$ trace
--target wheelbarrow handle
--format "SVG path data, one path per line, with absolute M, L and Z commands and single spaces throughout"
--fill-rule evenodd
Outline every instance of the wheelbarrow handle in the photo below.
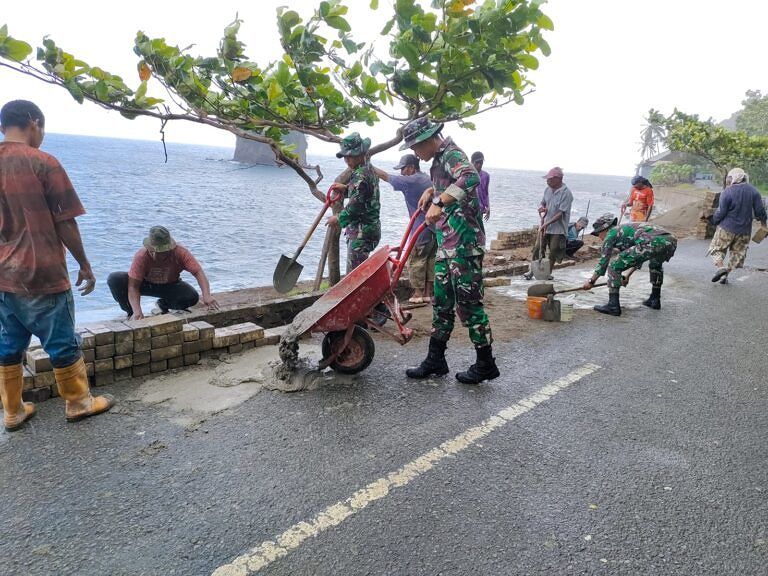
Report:
M 310 228 L 306 234 L 301 244 L 290 261 L 291 266 L 296 261 L 311 237 L 328 209 L 331 205 L 339 201 L 343 198 L 342 192 L 332 187 L 330 187 L 327 192 L 325 201 L 323 207 L 313 222 Z
M 392 284 L 393 290 L 397 285 L 400 277 L 404 269 L 406 263 L 422 231 L 427 227 L 426 222 L 422 222 L 416 230 L 405 247 L 404 252 L 402 245 L 398 252 L 398 258 L 392 260 L 394 261 L 395 267 L 392 279 Z M 407 234 L 403 241 L 404 242 L 408 239 Z M 411 225 L 415 219 L 412 216 Z M 416 211 L 414 215 L 419 214 Z M 409 224 L 409 231 L 411 227 Z
M 417 208 L 412 215 L 402 238 L 400 245 L 392 250 L 396 255 L 397 258 L 399 258 L 406 246 L 408 240 L 411 236 L 411 231 L 413 228 L 417 219 L 421 213 Z M 418 236 L 418 233 L 413 235 Z M 422 230 L 423 228 L 419 229 Z

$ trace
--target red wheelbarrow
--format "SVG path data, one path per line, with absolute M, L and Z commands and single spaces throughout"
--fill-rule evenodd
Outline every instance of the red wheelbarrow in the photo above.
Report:
M 399 279 L 417 238 L 425 227 L 424 222 L 410 235 L 419 212 L 415 212 L 411 218 L 400 245 L 394 249 L 387 245 L 379 248 L 365 261 L 329 290 L 310 307 L 299 313 L 292 323 L 291 332 L 300 336 L 308 332 L 325 334 L 322 345 L 323 358 L 319 364 L 320 370 L 329 367 L 340 373 L 354 374 L 366 369 L 374 358 L 375 346 L 368 329 L 388 335 L 401 344 L 407 343 L 413 335 L 413 331 L 405 325 L 411 318 L 410 313 L 401 309 L 395 294 Z M 382 324 L 389 318 L 394 322 L 397 331 L 388 330 Z M 383 301 L 389 314 L 385 315 L 374 308 Z

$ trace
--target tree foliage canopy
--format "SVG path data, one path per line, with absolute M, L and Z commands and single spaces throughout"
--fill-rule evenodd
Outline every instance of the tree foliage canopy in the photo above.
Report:
M 743 108 L 738 114 L 736 118 L 736 128 L 751 136 L 768 136 L 768 96 L 763 96 L 760 90 L 754 91 L 750 90 L 746 92 L 746 99 L 742 102 Z

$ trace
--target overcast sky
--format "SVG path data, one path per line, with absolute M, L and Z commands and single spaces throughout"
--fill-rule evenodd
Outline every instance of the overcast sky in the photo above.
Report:
M 687 0 L 551 0 L 543 7 L 556 26 L 547 37 L 553 51 L 530 76 L 538 86 L 522 107 L 514 105 L 480 116 L 474 133 L 453 126 L 446 129 L 466 151 L 484 150 L 487 166 L 542 170 L 558 164 L 567 172 L 631 175 L 638 160 L 639 136 L 647 109 L 653 107 L 667 113 L 675 108 L 722 120 L 739 108 L 746 89 L 766 89 L 764 27 L 768 17 L 768 5 L 754 0 L 732 0 L 728 3 Z M 252 59 L 262 63 L 277 56 L 275 6 L 288 5 L 305 15 L 318 3 L 314 0 L 220 0 L 207 3 L 168 1 L 133 5 L 89 1 L 66 2 L 43 0 L 30 4 L 1 0 L 0 23 L 8 24 L 11 35 L 37 45 L 48 34 L 61 46 L 89 63 L 120 74 L 136 85 L 136 57 L 131 50 L 137 29 L 182 46 L 195 44 L 194 53 L 213 54 L 224 26 L 238 13 L 244 21 L 241 36 Z M 158 122 L 142 119 L 130 121 L 90 104 L 78 105 L 64 90 L 29 79 L 0 67 L 0 102 L 21 98 L 34 100 L 44 109 L 50 132 L 146 139 L 157 139 Z M 370 17 L 367 0 L 346 0 L 351 7 L 350 19 L 362 40 L 373 39 L 387 17 L 392 0 L 382 0 L 375 18 Z M 167 140 L 233 146 L 233 136 L 215 129 L 178 123 L 167 128 Z M 377 142 L 392 134 L 393 125 L 384 121 L 374 129 L 363 126 L 359 130 Z M 330 154 L 335 148 L 311 141 L 309 153 Z

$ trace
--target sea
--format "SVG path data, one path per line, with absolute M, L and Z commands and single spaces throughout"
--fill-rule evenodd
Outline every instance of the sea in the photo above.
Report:
M 165 225 L 179 243 L 189 248 L 204 267 L 214 293 L 271 284 L 274 268 L 281 254 L 292 256 L 322 205 L 310 195 L 307 186 L 289 167 L 255 166 L 232 162 L 233 148 L 167 143 L 167 163 L 161 142 L 70 135 L 48 134 L 42 148 L 62 161 L 88 213 L 78 219 L 85 247 L 98 281 L 95 291 L 87 296 L 75 295 L 78 324 L 116 318 L 123 315 L 112 299 L 105 280 L 112 271 L 127 271 L 151 225 Z M 538 218 L 536 210 L 544 188 L 541 171 L 486 166 L 490 176 L 491 217 L 486 226 L 488 245 L 499 231 L 511 231 L 536 225 Z M 588 212 L 590 219 L 607 211 L 615 211 L 629 190 L 629 176 L 592 175 L 567 172 L 565 181 L 575 196 L 572 220 Z M 381 190 L 382 244 L 397 245 L 409 220 L 402 195 L 382 181 Z M 298 259 L 304 266 L 303 279 L 314 279 L 325 232 L 320 227 Z M 325 177 L 321 190 L 345 167 L 336 157 L 309 156 L 308 163 L 320 165 Z M 70 258 L 69 271 L 74 284 L 78 266 Z M 155 302 L 144 297 L 143 307 L 147 313 Z M 382 160 L 379 164 L 387 170 L 395 163 Z M 185 273 L 184 279 L 196 285 L 195 280 Z

